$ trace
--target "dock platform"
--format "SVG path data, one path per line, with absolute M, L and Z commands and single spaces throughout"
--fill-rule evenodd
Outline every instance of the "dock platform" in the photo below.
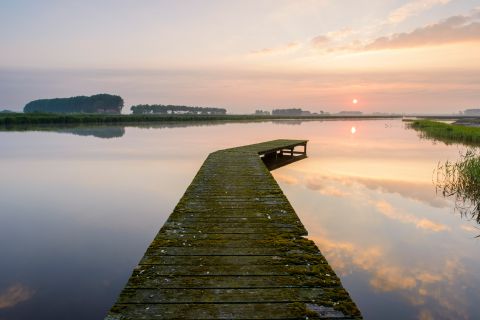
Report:
M 306 157 L 307 140 L 276 140 L 267 142 L 217 151 L 209 155 L 172 213 L 150 245 L 108 314 L 105 320 L 154 319 L 362 319 L 361 314 L 336 275 L 313 241 L 306 239 L 307 232 L 291 205 L 269 171 Z

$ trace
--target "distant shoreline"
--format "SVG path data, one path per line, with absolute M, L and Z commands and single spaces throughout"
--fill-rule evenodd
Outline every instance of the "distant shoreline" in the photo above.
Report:
M 363 115 L 359 116 L 333 115 L 286 116 L 266 115 L 140 115 L 130 114 L 126 115 L 100 114 L 65 114 L 43 113 L 6 113 L 0 115 L 0 126 L 6 128 L 14 126 L 43 125 L 99 124 L 119 124 L 142 123 L 193 121 L 231 121 L 235 122 L 242 121 L 257 121 L 280 120 L 301 120 L 305 121 L 312 120 L 340 120 L 387 119 L 399 119 L 403 116 L 387 115 Z

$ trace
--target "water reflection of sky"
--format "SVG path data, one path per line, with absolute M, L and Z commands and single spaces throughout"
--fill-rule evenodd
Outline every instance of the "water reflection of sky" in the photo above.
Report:
M 310 237 L 314 239 L 347 287 L 367 319 L 444 319 L 454 319 L 475 318 L 480 312 L 477 302 L 480 297 L 480 278 L 478 274 L 480 260 L 477 256 L 479 241 L 472 239 L 479 231 L 473 222 L 462 221 L 459 216 L 452 215 L 452 202 L 436 195 L 432 182 L 432 171 L 439 160 L 455 159 L 458 155 L 459 148 L 418 140 L 414 134 L 404 130 L 400 122 L 393 122 L 386 126 L 379 122 L 362 122 L 355 125 L 355 131 L 343 124 L 346 135 L 338 132 L 327 136 L 315 136 L 309 144 L 309 159 L 273 172 L 309 231 Z M 337 124 L 335 130 L 341 130 L 343 125 Z
M 156 129 L 126 128 L 122 138 L 107 139 L 45 132 L 0 133 L 0 253 L 0 319 L 58 318 L 85 319 L 101 318 L 112 303 L 144 251 L 183 193 L 208 153 L 221 148 L 278 138 L 309 139 L 308 158 L 275 171 L 274 175 L 314 239 L 333 266 L 367 319 L 409 319 L 474 318 L 480 311 L 476 303 L 480 298 L 480 263 L 476 225 L 453 214 L 453 203 L 436 195 L 432 180 L 432 171 L 438 161 L 457 158 L 459 148 L 418 140 L 416 132 L 404 130 L 401 121 L 342 121 L 290 123 L 254 123 Z

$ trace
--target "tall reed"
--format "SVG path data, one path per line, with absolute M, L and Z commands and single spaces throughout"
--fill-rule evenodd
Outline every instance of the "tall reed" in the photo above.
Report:
M 455 201 L 455 208 L 459 211 L 462 216 L 473 219 L 480 224 L 480 154 L 477 149 L 470 149 L 461 155 L 461 160 L 456 162 L 448 161 L 438 164 L 435 170 L 436 182 L 436 190 L 441 193 L 444 197 L 453 197 Z

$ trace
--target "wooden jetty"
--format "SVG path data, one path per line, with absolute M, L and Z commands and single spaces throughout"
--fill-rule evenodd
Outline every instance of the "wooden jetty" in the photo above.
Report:
M 275 140 L 267 142 L 213 152 L 207 158 L 174 210 L 149 247 L 106 317 L 105 320 L 143 319 L 361 319 L 360 312 L 313 241 L 306 239 L 307 232 L 287 199 L 268 170 L 306 157 L 307 140 Z

